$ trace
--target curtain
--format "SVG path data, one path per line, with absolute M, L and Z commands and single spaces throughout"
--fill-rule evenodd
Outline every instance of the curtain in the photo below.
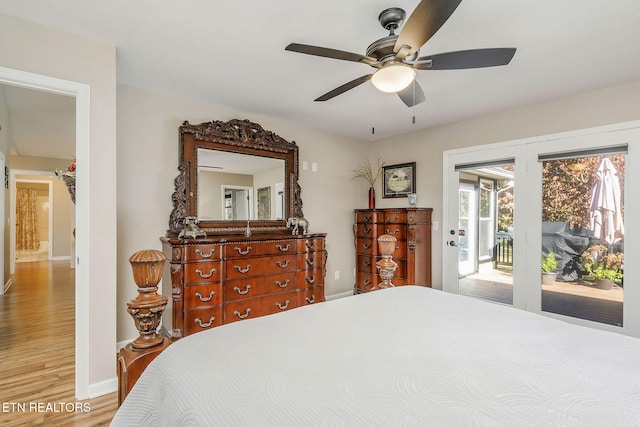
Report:
M 36 250 L 40 248 L 37 213 L 36 192 L 32 189 L 18 188 L 16 195 L 16 250 Z

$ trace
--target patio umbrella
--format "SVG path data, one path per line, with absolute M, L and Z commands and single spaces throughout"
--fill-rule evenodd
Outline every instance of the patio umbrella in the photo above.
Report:
M 593 231 L 593 236 L 611 244 L 621 239 L 624 235 L 624 229 L 620 205 L 620 186 L 616 168 L 610 160 L 604 157 L 595 170 L 597 179 L 592 188 L 591 194 L 590 217 L 591 230 Z

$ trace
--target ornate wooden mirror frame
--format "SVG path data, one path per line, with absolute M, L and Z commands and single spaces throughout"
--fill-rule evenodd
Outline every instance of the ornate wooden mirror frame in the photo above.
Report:
M 196 217 L 198 188 L 197 176 L 198 164 L 198 149 L 206 149 L 279 159 L 284 160 L 284 206 L 285 218 L 281 220 L 250 220 L 250 226 L 253 232 L 262 233 L 284 232 L 286 228 L 286 218 L 291 217 L 303 217 L 302 209 L 301 190 L 298 181 L 298 147 L 294 142 L 290 142 L 250 121 L 233 119 L 227 122 L 214 121 L 193 125 L 186 120 L 179 129 L 179 174 L 175 179 L 175 190 L 172 196 L 173 209 L 170 216 L 168 235 L 178 235 L 184 228 L 184 217 Z M 247 226 L 247 220 L 201 220 L 197 225 L 208 234 L 242 234 Z

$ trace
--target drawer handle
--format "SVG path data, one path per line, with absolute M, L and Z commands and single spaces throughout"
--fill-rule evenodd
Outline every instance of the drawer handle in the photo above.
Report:
M 204 297 L 200 292 L 196 292 L 195 295 L 197 297 L 202 301 L 205 302 L 210 301 L 213 297 L 215 295 L 215 291 L 211 291 L 208 297 Z
M 373 264 L 369 261 L 363 261 L 363 265 L 366 267 L 369 267 Z
M 365 234 L 369 234 L 372 230 L 372 229 L 365 226 L 363 229 L 363 231 Z
M 363 216 L 363 221 L 366 222 L 370 222 L 372 218 L 372 216 Z
M 290 260 L 286 260 L 286 261 L 287 262 L 283 263 L 279 260 L 275 262 L 279 267 L 284 268 L 288 267 L 290 262 Z
M 241 314 L 238 310 L 234 311 L 234 315 L 241 319 L 244 319 L 248 317 L 250 313 L 251 309 L 249 308 L 247 308 L 244 314 Z
M 315 301 L 315 294 L 313 294 L 311 298 L 307 297 L 305 299 L 308 304 L 313 304 Z
M 306 261 L 309 266 L 310 266 L 314 265 L 315 261 L 312 257 L 311 259 L 307 259 Z
M 366 250 L 371 248 L 373 246 L 370 244 L 364 243 L 363 246 L 364 249 Z
M 290 279 L 288 279 L 283 283 L 281 282 L 276 280 L 274 283 L 279 287 L 284 289 L 285 288 L 287 287 L 290 281 Z
M 397 215 L 392 219 L 388 216 L 386 217 L 386 221 L 391 223 L 395 222 L 400 219 L 399 215 Z
M 413 222 L 414 220 L 414 216 L 412 213 L 409 217 L 409 222 Z
M 290 244 L 287 244 L 284 248 L 282 245 L 278 244 L 276 246 L 277 250 L 278 248 L 281 252 L 285 252 L 289 250 L 290 246 Z
M 249 291 L 251 287 L 251 285 L 247 285 L 244 290 L 242 290 L 238 287 L 237 286 L 232 289 L 238 293 L 238 294 L 242 295 L 246 295 Z
M 400 231 L 399 229 L 394 230 L 392 231 L 388 229 L 386 229 L 386 233 L 392 235 L 394 235 Z
M 212 247 L 209 254 L 204 254 L 202 250 L 198 248 L 194 251 L 203 258 L 211 258 L 216 251 L 216 249 Z
M 197 324 L 202 328 L 206 328 L 211 326 L 215 320 L 215 316 L 211 316 L 209 321 L 207 323 L 203 323 L 200 318 L 197 318 L 193 321 Z
M 247 246 L 246 250 L 242 250 L 242 248 L 238 247 L 234 247 L 235 250 L 241 255 L 247 255 L 251 250 L 251 246 Z
M 312 277 L 308 277 L 305 279 L 309 284 L 313 284 L 315 281 L 315 276 L 310 276 Z
M 284 310 L 288 308 L 289 304 L 289 300 L 286 300 L 285 304 L 283 305 L 282 305 L 278 302 L 275 303 L 275 304 L 280 310 Z
M 249 264 L 247 264 L 246 268 L 243 268 L 237 265 L 234 265 L 234 268 L 239 271 L 239 272 L 244 274 L 248 272 L 250 269 L 251 265 Z
M 309 249 L 311 249 L 315 248 L 315 242 L 311 241 L 307 241 L 306 243 L 306 247 Z
M 215 267 L 214 269 L 213 267 L 208 274 L 203 273 L 200 269 L 196 269 L 195 272 L 202 278 L 206 279 L 212 277 L 212 276 L 216 271 Z
M 364 286 L 369 286 L 372 282 L 370 280 L 366 279 L 364 281 Z

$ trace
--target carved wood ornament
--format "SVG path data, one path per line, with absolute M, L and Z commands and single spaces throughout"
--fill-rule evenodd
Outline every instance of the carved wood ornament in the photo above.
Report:
M 177 235 L 183 229 L 185 216 L 197 216 L 197 153 L 199 148 L 282 159 L 285 163 L 285 211 L 287 217 L 303 217 L 300 185 L 298 181 L 298 147 L 294 141 L 290 142 L 270 131 L 264 130 L 260 125 L 247 120 L 234 119 L 227 122 L 214 121 L 193 125 L 186 120 L 179 129 L 179 175 L 174 179 L 175 190 L 172 196 L 173 209 L 170 216 L 168 235 Z M 209 234 L 241 234 L 245 231 L 246 221 L 200 221 L 199 226 Z M 286 232 L 286 217 L 284 221 L 270 220 L 251 220 L 251 228 L 260 232 Z

